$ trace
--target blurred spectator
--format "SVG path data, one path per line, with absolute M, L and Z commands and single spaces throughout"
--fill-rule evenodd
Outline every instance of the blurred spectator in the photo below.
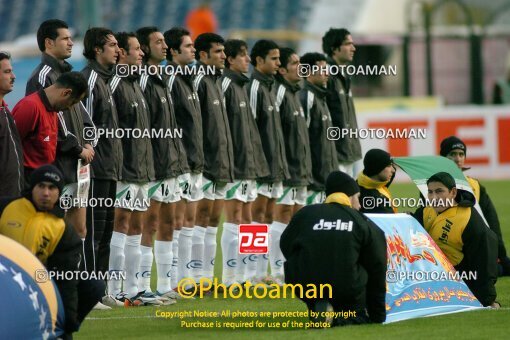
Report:
M 493 94 L 493 104 L 510 104 L 510 54 L 507 60 L 505 74 L 506 77 L 502 77 L 496 80 L 494 87 Z
M 196 8 L 190 11 L 186 17 L 185 24 L 191 34 L 191 39 L 194 41 L 200 34 L 209 32 L 214 33 L 217 31 L 218 27 L 216 16 L 210 7 L 210 1 L 204 1 Z

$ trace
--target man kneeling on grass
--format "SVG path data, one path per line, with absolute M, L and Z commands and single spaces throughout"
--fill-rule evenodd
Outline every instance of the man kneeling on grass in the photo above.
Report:
M 310 311 L 310 320 L 315 323 L 320 323 L 320 327 L 342 326 L 351 324 L 382 323 L 386 318 L 385 306 L 386 276 L 386 243 L 384 233 L 374 224 L 359 212 L 359 187 L 351 177 L 340 171 L 334 171 L 328 177 L 326 183 L 326 203 L 306 206 L 296 213 L 281 236 L 280 247 L 286 259 L 284 265 L 286 282 L 300 285 L 315 284 L 318 288 L 320 284 L 331 284 L 333 292 L 332 297 L 325 299 L 315 299 L 301 298 Z M 339 317 L 334 319 L 325 315 L 348 315 L 348 318 Z M 324 313 L 334 311 L 338 313 Z
M 483 306 L 490 306 L 498 309 L 501 305 L 495 301 L 496 297 L 495 285 L 497 278 L 497 236 L 487 225 L 474 206 L 475 202 L 473 195 L 456 187 L 455 179 L 447 172 L 439 172 L 427 179 L 428 199 L 434 205 L 420 208 L 415 212 L 414 216 L 422 225 L 458 272 L 465 275 L 474 274 L 476 278 L 464 280 L 471 291 Z

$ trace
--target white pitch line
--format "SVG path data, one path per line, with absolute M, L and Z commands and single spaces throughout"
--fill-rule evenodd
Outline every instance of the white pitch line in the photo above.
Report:
M 86 320 L 111 320 L 130 319 L 151 318 L 158 318 L 158 317 L 150 315 L 148 316 L 128 316 L 110 317 L 87 317 Z

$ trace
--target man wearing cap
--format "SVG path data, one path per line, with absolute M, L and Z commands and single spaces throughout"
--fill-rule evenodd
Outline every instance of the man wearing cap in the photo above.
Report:
M 357 182 L 360 188 L 360 211 L 364 213 L 396 213 L 397 209 L 392 204 L 392 199 L 389 187 L 394 178 L 396 171 L 389 153 L 380 149 L 371 149 L 366 154 L 363 161 L 364 168 L 357 178 Z
M 321 312 L 333 309 L 337 312 L 351 312 L 350 317 L 333 320 L 318 317 L 310 319 L 315 322 L 327 322 L 331 326 L 367 323 L 383 323 L 386 318 L 385 306 L 386 245 L 384 233 L 359 212 L 359 187 L 349 175 L 340 171 L 333 171 L 326 180 L 326 203 L 306 206 L 296 213 L 281 236 L 280 247 L 286 259 L 284 265 L 286 282 L 300 285 L 314 284 L 317 288 L 321 284 L 329 284 L 332 288 L 332 295 L 323 299 L 312 299 L 301 297 L 311 311 Z
M 489 196 L 485 187 L 480 184 L 478 180 L 468 176 L 466 177 L 475 195 L 476 200 L 479 204 L 483 214 L 489 226 L 494 232 L 498 239 L 498 268 L 499 276 L 510 276 L 510 259 L 507 255 L 507 252 L 504 244 L 498 216 L 497 212 Z M 470 169 L 470 168 L 464 166 L 467 150 L 465 143 L 462 140 L 455 136 L 451 136 L 444 139 L 440 145 L 440 155 L 448 158 L 455 162 L 458 167 L 463 171 Z
M 53 276 L 63 302 L 65 313 L 65 331 L 67 336 L 78 330 L 82 321 L 104 294 L 105 284 L 100 280 L 80 280 L 70 272 L 77 272 L 81 257 L 81 241 L 71 225 L 67 224 L 63 219 L 64 211 L 58 206 L 58 200 L 64 186 L 64 176 L 54 165 L 44 165 L 32 171 L 29 188 L 24 192 L 22 197 L 11 197 L 0 200 L 0 233 L 22 244 L 28 249 L 45 265 L 47 269 L 62 274 Z M 42 277 L 36 272 L 36 280 L 47 280 L 49 276 Z
M 497 240 L 496 235 L 488 228 L 480 215 L 474 207 L 475 202 L 473 195 L 456 187 L 455 179 L 447 172 L 438 172 L 427 180 L 428 194 L 428 201 L 434 205 L 420 208 L 415 212 L 414 216 L 429 234 L 462 277 L 468 277 L 464 281 L 483 306 L 500 307 L 499 303 L 495 302 L 496 296 L 495 284 L 497 279 L 496 250 Z M 471 279 L 472 275 L 476 275 L 475 279 Z

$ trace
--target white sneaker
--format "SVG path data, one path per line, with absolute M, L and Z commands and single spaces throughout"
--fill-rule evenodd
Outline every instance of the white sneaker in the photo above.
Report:
M 134 305 L 138 305 L 140 303 L 145 306 L 152 305 L 161 305 L 163 304 L 161 300 L 159 300 L 155 294 L 151 292 L 147 291 L 142 291 L 144 292 L 139 292 L 136 296 L 130 299 L 129 299 Z
M 102 298 L 102 304 L 103 304 L 110 307 L 117 307 L 124 306 L 124 303 L 118 299 L 111 295 L 107 295 Z
M 159 299 L 163 304 L 164 305 L 171 305 L 176 303 L 177 297 L 180 294 L 178 294 L 172 290 L 170 290 L 170 291 L 163 294 L 162 294 L 157 291 L 156 292 L 155 294 L 158 300 Z
M 92 308 L 95 310 L 111 310 L 112 308 L 100 302 L 96 302 L 98 303 Z

